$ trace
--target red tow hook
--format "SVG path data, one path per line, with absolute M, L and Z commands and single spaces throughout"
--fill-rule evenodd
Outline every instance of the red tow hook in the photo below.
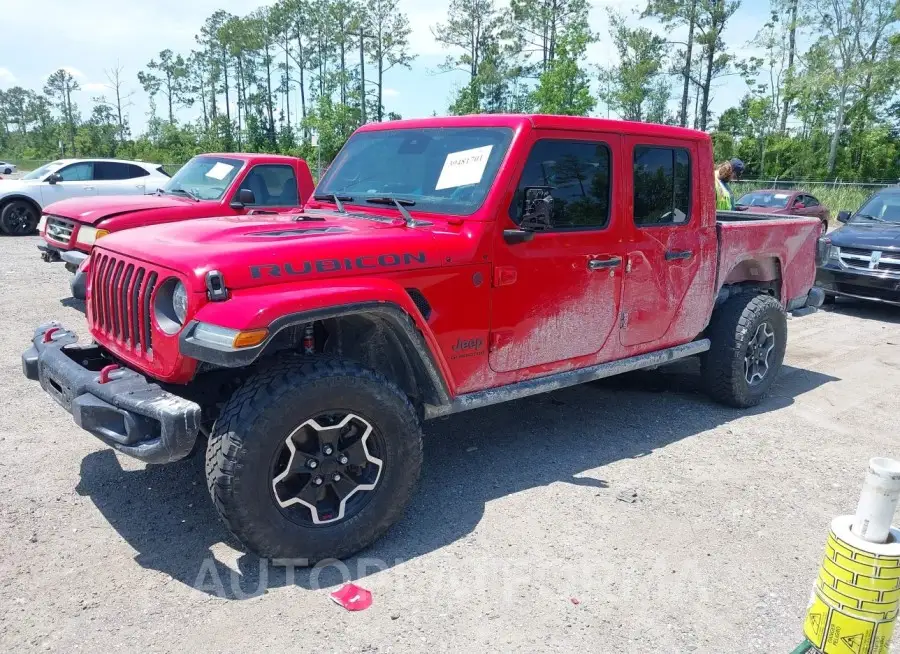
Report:
M 45 332 L 43 336 L 43 343 L 47 343 L 51 341 L 53 334 L 62 329 L 58 327 L 52 327 Z
M 110 375 L 121 367 L 115 364 L 110 364 L 101 369 L 98 384 L 107 384 L 110 380 Z

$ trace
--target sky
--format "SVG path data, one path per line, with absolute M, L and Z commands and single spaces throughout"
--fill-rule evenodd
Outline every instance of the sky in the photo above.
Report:
M 91 98 L 110 92 L 104 71 L 120 64 L 129 89 L 135 92 L 127 111 L 134 134 L 145 127 L 149 104 L 136 76 L 159 51 L 168 48 L 186 55 L 195 45 L 194 37 L 206 17 L 219 8 L 242 16 L 268 2 L 261 0 L 57 0 L 0 0 L 0 32 L 3 36 L 3 46 L 0 50 L 0 89 L 16 85 L 41 90 L 49 73 L 64 67 L 78 80 L 82 90 L 74 95 L 84 117 L 90 112 Z M 436 69 L 448 53 L 432 36 L 430 27 L 445 19 L 449 0 L 400 0 L 400 5 L 412 23 L 411 51 L 418 55 L 410 70 L 396 68 L 386 75 L 384 97 L 386 109 L 410 118 L 444 114 L 455 92 L 467 80 L 464 73 L 438 73 Z M 593 0 L 590 18 L 590 26 L 600 39 L 589 47 L 588 60 L 593 64 L 612 65 L 617 59 L 608 31 L 607 13 L 610 8 L 630 17 L 629 22 L 637 22 L 634 12 L 643 8 L 644 0 Z M 740 57 L 755 51 L 748 43 L 768 19 L 768 1 L 745 0 L 726 28 L 725 40 Z M 711 108 L 716 114 L 737 103 L 746 91 L 746 85 L 737 75 L 716 80 Z M 673 111 L 680 96 L 678 81 L 673 79 Z M 192 120 L 196 110 L 181 110 L 178 120 Z M 594 114 L 607 116 L 607 108 L 599 102 Z M 596 77 L 593 66 L 589 70 L 591 77 Z M 652 21 L 641 21 L 652 27 Z

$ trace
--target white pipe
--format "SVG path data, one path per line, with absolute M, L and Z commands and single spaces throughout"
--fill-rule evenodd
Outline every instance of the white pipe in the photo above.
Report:
M 870 543 L 885 543 L 888 538 L 893 518 L 900 496 L 900 462 L 889 458 L 877 457 L 871 459 L 856 512 L 851 531 L 856 536 Z

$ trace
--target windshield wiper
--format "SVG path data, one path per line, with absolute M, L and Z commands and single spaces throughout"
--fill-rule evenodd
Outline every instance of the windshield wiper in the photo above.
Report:
M 166 193 L 178 194 L 182 194 L 194 201 L 199 202 L 200 198 L 195 195 L 191 192 L 185 189 L 181 188 L 177 188 L 173 189 L 169 189 L 168 191 L 163 191 Z
M 416 223 L 406 207 L 411 206 L 415 206 L 416 202 L 412 200 L 386 196 L 384 197 L 367 198 L 366 202 L 375 204 L 394 205 L 402 215 L 408 227 L 414 227 Z
M 313 196 L 315 200 L 332 202 L 337 206 L 338 212 L 343 214 L 347 213 L 342 202 L 349 202 L 354 201 L 352 197 L 347 195 L 331 194 L 317 194 Z
M 866 214 L 856 214 L 853 218 L 861 218 L 870 220 L 878 222 L 887 223 L 892 222 L 882 218 Z

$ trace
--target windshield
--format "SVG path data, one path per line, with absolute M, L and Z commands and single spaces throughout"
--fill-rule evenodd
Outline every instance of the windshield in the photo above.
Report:
M 754 192 L 743 195 L 737 202 L 736 205 L 752 207 L 785 208 L 790 198 L 790 193 L 764 192 Z
M 220 157 L 200 156 L 192 159 L 180 169 L 166 184 L 163 189 L 166 193 L 179 194 L 187 194 L 201 200 L 219 200 L 228 188 L 243 165 L 241 160 Z
M 854 221 L 858 220 L 863 221 L 873 218 L 879 221 L 900 224 L 900 193 L 896 192 L 877 194 L 868 200 L 857 213 L 853 217 Z
M 47 175 L 61 168 L 64 164 L 60 161 L 54 161 L 38 168 L 23 176 L 22 179 L 27 180 L 35 180 L 42 179 Z
M 351 138 L 338 155 L 317 188 L 316 196 L 337 194 L 346 203 L 364 204 L 366 200 L 393 197 L 414 202 L 416 210 L 454 215 L 470 215 L 482 205 L 512 139 L 512 130 L 507 128 L 426 128 L 422 129 L 400 129 L 357 133 Z

